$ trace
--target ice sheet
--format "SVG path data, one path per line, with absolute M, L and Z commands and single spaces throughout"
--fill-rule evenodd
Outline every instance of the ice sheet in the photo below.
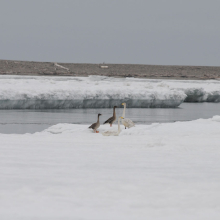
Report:
M 0 134 L 0 174 L 0 213 L 1 219 L 13 220 L 40 219 L 101 219 L 124 219 L 128 220 L 139 219 L 165 219 L 169 220 L 184 219 L 209 219 L 216 220 L 220 218 L 219 200 L 220 196 L 220 159 L 220 116 L 216 116 L 210 119 L 201 119 L 193 121 L 161 124 L 157 123 L 149 125 L 137 125 L 133 128 L 124 130 L 116 137 L 104 137 L 101 133 L 95 134 L 86 127 L 90 125 L 58 124 L 40 133 L 19 135 L 6 135 Z M 98 129 L 102 132 L 110 129 L 109 125 L 103 125 Z M 111 129 L 117 129 L 116 123 Z
M 81 77 L 56 77 L 34 76 L 0 76 L 0 109 L 20 109 L 69 108 L 110 108 L 116 105 L 121 106 L 121 102 L 126 102 L 128 108 L 155 108 L 178 107 L 185 99 L 185 102 L 220 102 L 220 81 L 214 80 L 201 81 L 189 80 L 158 80 L 127 78 L 115 78 L 99 76 Z
M 30 109 L 59 108 L 111 108 L 115 105 L 121 106 L 121 102 L 126 102 L 128 107 L 138 108 L 159 107 L 163 108 L 170 107 L 177 107 L 183 102 L 186 96 L 183 91 L 179 91 L 174 89 L 171 89 L 166 85 L 162 83 L 130 82 L 129 79 L 119 79 L 115 78 L 92 76 L 94 77 L 32 77 L 0 76 L 0 109 Z

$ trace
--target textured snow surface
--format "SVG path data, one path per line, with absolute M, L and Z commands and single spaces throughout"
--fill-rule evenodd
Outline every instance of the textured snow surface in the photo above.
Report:
M 116 137 L 106 137 L 99 133 L 94 133 L 86 127 L 90 125 L 58 124 L 40 133 L 19 135 L 8 135 L 0 134 L 0 219 L 14 220 L 45 219 L 94 219 L 98 220 L 109 219 L 133 219 L 165 219 L 169 220 L 202 219 L 220 219 L 220 120 L 220 116 L 216 116 L 210 119 L 200 119 L 195 121 L 145 125 L 137 125 L 133 128 L 124 130 Z M 103 125 L 98 129 L 102 132 L 110 129 L 109 125 Z M 116 123 L 111 129 L 117 129 Z
M 0 109 L 22 109 L 31 108 L 35 109 L 52 108 L 110 108 L 115 105 L 121 105 L 121 103 L 126 101 L 128 107 L 177 107 L 183 102 L 186 96 L 184 92 L 169 88 L 166 84 L 160 82 L 156 83 L 152 83 L 139 81 L 133 81 L 129 79 L 121 79 L 97 76 L 85 77 L 32 77 L 0 76 Z
M 115 105 L 121 106 L 121 102 L 127 102 L 127 107 L 134 108 L 141 108 L 157 107 L 162 108 L 179 106 L 184 100 L 187 102 L 220 102 L 220 81 L 214 80 L 203 81 L 185 80 L 156 80 L 129 78 L 115 78 L 99 76 L 81 77 L 64 77 L 26 76 L 0 76 L 0 109 L 34 109 L 57 108 L 110 108 Z

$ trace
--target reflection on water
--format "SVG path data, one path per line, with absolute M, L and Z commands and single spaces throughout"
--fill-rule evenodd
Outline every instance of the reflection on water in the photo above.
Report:
M 102 114 L 101 119 L 100 117 L 102 123 L 111 116 L 113 111 L 112 109 L 65 109 L 53 110 L 49 109 L 47 110 L 0 110 L 0 133 L 21 133 L 32 133 L 44 130 L 52 125 L 60 123 L 65 123 L 88 124 L 94 123 L 97 119 L 97 114 L 100 113 Z M 126 109 L 126 117 L 130 118 L 137 124 L 150 124 L 156 122 L 162 123 L 179 121 L 183 121 L 194 120 L 200 118 L 209 118 L 215 115 L 220 115 L 220 103 L 182 103 L 179 108 L 173 108 L 167 109 L 160 108 L 156 109 L 146 108 L 138 108 Z M 123 109 L 116 109 L 117 116 L 122 115 Z

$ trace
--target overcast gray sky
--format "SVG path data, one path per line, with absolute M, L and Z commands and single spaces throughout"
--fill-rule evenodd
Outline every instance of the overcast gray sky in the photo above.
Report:
M 145 64 L 176 65 L 201 65 L 220 66 L 220 0 L 214 0 L 114 0 L 0 0 L 0 59 L 39 61 L 69 62 L 80 63 L 122 63 Z

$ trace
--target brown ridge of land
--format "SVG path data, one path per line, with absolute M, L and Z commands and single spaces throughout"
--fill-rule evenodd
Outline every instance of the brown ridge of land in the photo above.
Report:
M 72 63 L 64 63 L 42 62 L 22 61 L 0 60 L 0 75 L 28 75 L 51 76 L 82 76 L 97 75 L 113 77 L 130 77 L 158 79 L 193 79 L 197 80 L 216 79 L 220 79 L 220 67 L 204 66 L 183 66 L 161 65 L 150 65 L 128 64 L 94 64 Z

